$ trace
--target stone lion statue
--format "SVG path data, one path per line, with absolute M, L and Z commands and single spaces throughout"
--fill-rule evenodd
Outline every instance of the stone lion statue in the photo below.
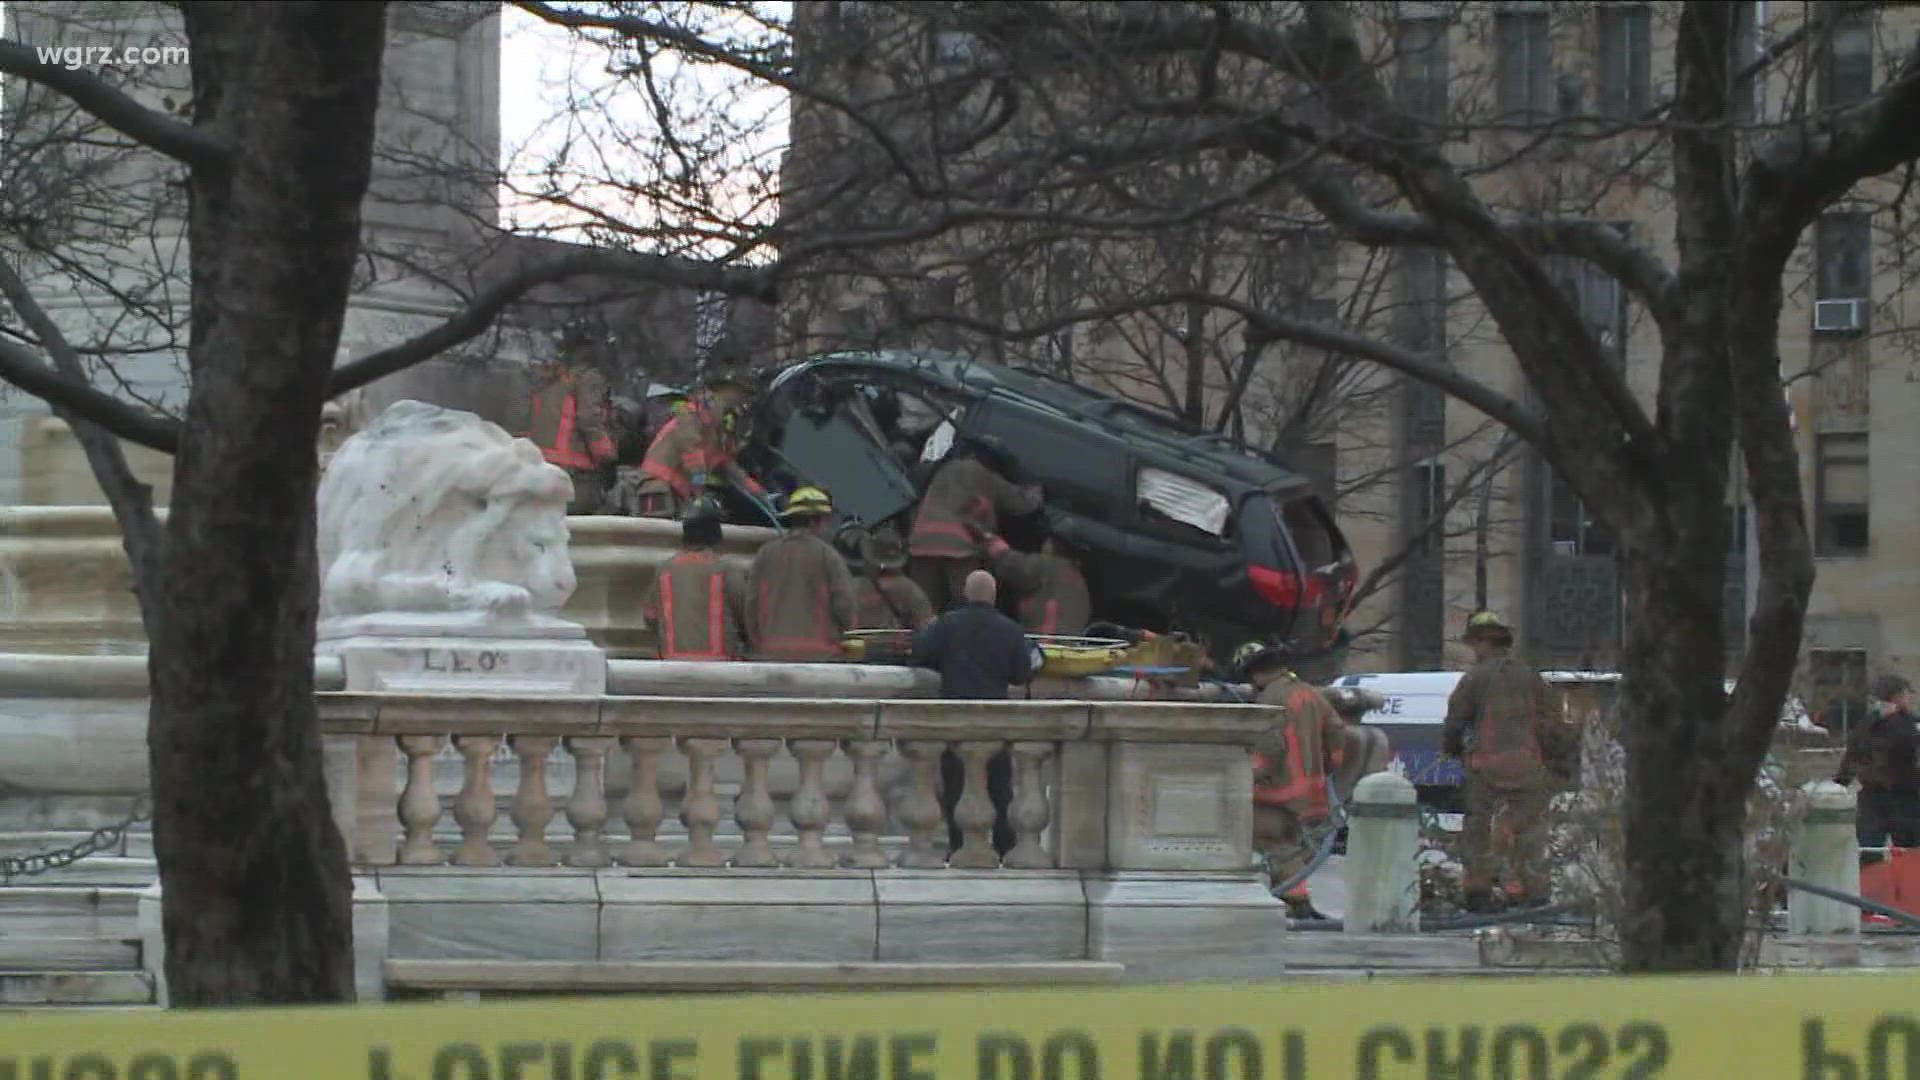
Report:
M 566 472 L 546 462 L 536 446 L 473 414 L 408 400 L 395 403 L 341 445 L 329 463 L 318 491 L 318 553 L 321 578 L 320 613 L 322 620 L 379 613 L 481 613 L 490 617 L 537 618 L 557 613 L 575 589 L 565 514 L 573 488 Z

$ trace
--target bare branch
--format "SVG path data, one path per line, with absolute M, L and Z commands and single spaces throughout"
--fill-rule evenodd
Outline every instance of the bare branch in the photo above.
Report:
M 181 430 L 177 422 L 149 413 L 101 391 L 82 381 L 70 379 L 45 365 L 29 349 L 0 337 L 0 379 L 46 401 L 57 408 L 67 409 L 123 439 L 167 453 L 176 452 Z
M 481 290 L 456 314 L 434 328 L 397 344 L 336 367 L 328 389 L 330 397 L 340 395 L 423 361 L 486 332 L 500 313 L 525 293 L 538 286 L 581 276 L 602 276 L 678 288 L 725 293 L 771 301 L 774 296 L 772 270 L 741 268 L 661 256 L 605 250 L 583 252 L 528 265 Z
M 1196 303 L 1241 316 L 1255 332 L 1269 340 L 1287 340 L 1373 362 L 1440 389 L 1470 405 L 1538 447 L 1552 446 L 1552 433 L 1540 417 L 1511 398 L 1448 365 L 1391 344 L 1340 329 L 1304 322 L 1267 312 L 1240 298 L 1197 290 L 1175 289 L 1150 295 L 1136 296 L 1106 306 L 1060 313 L 1033 324 L 1011 329 L 972 317 L 950 313 L 909 313 L 908 322 L 950 324 L 1012 340 L 1039 338 L 1077 324 L 1100 321 L 1145 310 L 1177 304 Z
M 34 47 L 10 40 L 0 40 L 0 73 L 16 75 L 63 94 L 87 112 L 141 144 L 194 167 L 217 166 L 230 157 L 229 144 L 204 130 L 182 123 L 144 105 L 91 73 L 41 61 Z

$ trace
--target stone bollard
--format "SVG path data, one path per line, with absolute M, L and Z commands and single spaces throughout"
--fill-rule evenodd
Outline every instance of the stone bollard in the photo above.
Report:
M 1803 786 L 1810 805 L 1790 848 L 1790 875 L 1796 879 L 1852 895 L 1859 894 L 1859 865 L 1856 832 L 1856 798 L 1849 789 L 1826 780 Z M 1796 890 L 1789 890 L 1789 933 L 1794 934 L 1859 934 L 1861 913 L 1850 905 Z
M 1357 784 L 1348 810 L 1349 826 L 1346 861 L 1348 899 L 1343 924 L 1345 934 L 1399 933 L 1416 931 L 1418 895 L 1416 857 L 1418 846 L 1418 811 L 1414 786 L 1401 775 L 1384 771 L 1364 777 Z

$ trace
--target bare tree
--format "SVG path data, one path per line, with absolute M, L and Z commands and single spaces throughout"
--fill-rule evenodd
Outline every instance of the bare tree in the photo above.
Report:
M 7 168 L 27 182 L 6 184 L 0 246 L 0 379 L 46 400 L 73 428 L 121 527 L 148 636 L 152 695 L 149 731 L 155 846 L 165 898 L 166 971 L 173 999 L 185 1004 L 343 1000 L 352 996 L 349 888 L 345 849 L 328 813 L 313 692 L 316 444 L 323 402 L 487 333 L 503 310 L 533 287 L 587 274 L 767 297 L 767 273 L 634 248 L 577 249 L 490 264 L 490 272 L 463 283 L 461 310 L 420 334 L 335 367 L 335 351 L 362 247 L 361 210 L 372 167 L 387 5 L 358 3 L 256 5 L 210 2 L 181 5 L 193 86 L 173 108 L 154 108 L 103 75 L 44 61 L 30 45 L 0 39 L 0 73 L 17 77 L 47 122 L 8 126 Z M 184 346 L 190 384 L 184 407 L 172 413 L 114 389 L 114 358 Z M 27 268 L 45 280 L 89 280 L 122 307 L 92 341 L 71 341 L 36 296 Z M 111 272 L 143 226 L 171 215 L 188 228 L 187 272 L 132 281 Z M 163 528 L 118 439 L 174 454 L 173 495 Z M 139 199 L 115 203 L 113 183 L 130 182 Z M 184 296 L 158 291 L 185 280 Z
M 1505 347 L 1525 380 L 1522 394 L 1448 364 L 1443 355 L 1192 283 L 1142 280 L 1128 299 L 1136 311 L 1195 304 L 1241 316 L 1251 332 L 1371 362 L 1442 390 L 1524 440 L 1568 483 L 1617 543 L 1625 599 L 1623 729 L 1629 760 L 1625 963 L 1636 971 L 1729 967 L 1738 961 L 1745 804 L 1795 665 L 1812 570 L 1795 447 L 1782 405 L 1778 327 L 1796 246 L 1819 214 L 1844 197 L 1900 206 L 1910 191 L 1872 180 L 1913 163 L 1920 133 L 1907 119 L 1920 96 L 1920 53 L 1907 53 L 1877 91 L 1844 101 L 1820 86 L 1822 46 L 1849 5 L 1811 6 L 1760 52 L 1734 4 L 1661 4 L 1653 12 L 1674 41 L 1669 81 L 1640 80 L 1628 62 L 1625 87 L 1553 80 L 1550 69 L 1492 61 L 1507 37 L 1549 34 L 1546 14 L 1522 19 L 1478 5 L 1443 5 L 1434 15 L 1488 58 L 1440 80 L 1468 98 L 1438 109 L 1410 92 L 1428 86 L 1398 56 L 1393 7 L 1384 5 L 861 5 L 861 52 L 848 56 L 845 34 L 822 34 L 805 96 L 834 158 L 859 164 L 856 177 L 811 168 L 805 185 L 827 203 L 846 190 L 858 201 L 820 219 L 899 239 L 946 229 L 1027 226 L 1052 242 L 1146 242 L 1169 222 L 1203 222 L 1247 246 L 1272 233 L 1266 214 L 1308 222 L 1365 249 L 1442 249 L 1471 288 L 1485 334 Z M 1721 689 L 1724 498 L 1736 447 L 1743 461 L 1760 556 L 1760 584 L 1736 691 Z M 1599 282 L 1631 297 L 1641 346 L 1658 352 L 1652 386 L 1637 394 L 1619 361 L 1626 342 L 1585 308 L 1582 282 Z M 850 278 L 899 276 L 913 260 L 879 248 L 827 260 Z M 1065 311 L 1024 333 L 1111 317 L 1110 307 Z M 1776 111 L 1757 117 L 1750 105 L 1756 81 L 1783 91 Z M 1673 222 L 1671 248 L 1651 229 L 1618 227 L 1622 216 Z M 1173 162 L 1204 182 L 1173 190 L 1162 181 Z

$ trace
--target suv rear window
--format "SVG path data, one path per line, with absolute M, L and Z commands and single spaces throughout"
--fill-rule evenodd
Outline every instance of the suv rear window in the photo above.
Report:
M 1339 553 L 1332 534 L 1310 498 L 1298 498 L 1285 503 L 1282 507 L 1282 517 L 1301 560 L 1304 569 L 1310 572 L 1324 568 L 1338 561 Z

